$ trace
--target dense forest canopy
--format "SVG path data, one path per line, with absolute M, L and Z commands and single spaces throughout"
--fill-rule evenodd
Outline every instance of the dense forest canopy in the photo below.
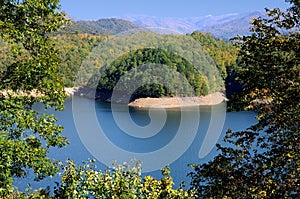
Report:
M 62 61 L 59 68 L 59 74 L 66 86 L 86 85 L 87 82 L 90 82 L 89 86 L 96 87 L 97 83 L 94 81 L 92 85 L 90 78 L 99 75 L 99 70 L 102 66 L 106 65 L 123 54 L 138 49 L 138 46 L 146 47 L 159 47 L 158 38 L 162 37 L 157 34 L 143 32 L 135 34 L 137 36 L 131 36 L 125 35 L 124 38 L 113 39 L 112 36 L 99 36 L 105 33 L 106 29 L 99 30 L 99 35 L 91 34 L 89 30 L 85 29 L 80 29 L 79 33 L 75 33 L 67 28 L 64 32 L 59 32 L 49 37 L 55 44 L 59 51 L 59 56 Z M 183 42 L 182 37 L 192 37 L 200 48 L 196 49 L 192 45 L 196 44 L 188 39 L 187 46 L 179 45 L 174 49 L 177 54 L 181 54 L 184 58 L 189 59 L 196 60 L 197 66 L 201 74 L 207 78 L 209 90 L 213 91 L 220 90 L 227 73 L 227 69 L 233 65 L 236 59 L 237 49 L 230 43 L 212 37 L 211 35 L 198 32 L 194 32 L 193 34 L 184 36 L 165 35 L 165 45 L 163 49 L 172 51 L 172 48 L 177 45 L 178 41 Z M 4 71 L 6 66 L 5 62 L 9 62 L 12 58 L 8 50 L 9 44 L 1 39 L 0 46 L 1 50 L 0 55 L 3 59 L 1 59 L 0 71 Z M 93 27 L 108 22 L 116 25 L 116 29 L 127 30 L 129 26 L 126 22 L 124 25 L 122 20 L 117 22 L 113 19 L 108 20 L 94 21 L 89 22 L 89 27 Z M 126 46 L 126 40 L 136 40 L 136 44 L 131 44 L 131 46 Z M 191 52 L 186 53 L 189 47 Z M 142 41 L 146 37 L 148 41 Z M 192 55 L 197 51 L 198 55 Z M 74 25 L 68 26 L 73 28 Z
M 92 50 L 92 49 L 98 46 L 101 41 L 105 39 L 105 36 L 97 36 L 86 34 L 58 34 L 58 35 L 51 37 L 56 46 L 59 51 L 59 55 L 61 62 L 59 69 L 59 74 L 63 81 L 66 87 L 67 86 L 73 87 L 82 62 L 88 55 Z
M 159 49 L 145 48 L 147 49 L 140 49 L 129 53 L 113 62 L 107 67 L 101 68 L 100 74 L 101 74 L 98 86 L 98 90 L 105 90 L 111 93 L 120 79 L 123 75 L 125 75 L 130 71 L 134 71 L 132 75 L 130 75 L 130 80 L 128 76 L 126 81 L 123 82 L 122 87 L 123 89 L 117 92 L 125 92 L 132 89 L 130 87 L 132 83 L 139 83 L 146 86 L 141 87 L 134 93 L 135 97 L 159 97 L 167 95 L 171 96 L 198 95 L 205 95 L 210 92 L 207 78 L 203 76 L 197 68 L 183 58 L 171 52 Z M 144 65 L 155 64 L 155 69 L 151 70 L 137 70 L 138 67 L 142 67 Z M 173 74 L 175 71 L 181 74 L 186 80 L 185 82 L 180 78 L 174 78 Z M 162 65 L 170 66 L 170 70 L 164 70 Z M 183 83 L 189 83 L 193 89 L 186 89 L 190 86 Z M 152 84 L 150 80 L 155 80 Z
M 227 76 L 227 70 L 234 70 L 238 51 L 232 44 L 224 41 L 215 39 L 210 35 L 201 33 L 197 31 L 190 35 L 185 35 L 188 37 L 190 36 L 201 44 L 199 47 L 204 56 L 198 57 L 199 59 L 198 66 L 195 66 L 183 58 L 178 55 L 162 49 L 147 48 L 129 52 L 129 53 L 119 57 L 109 65 L 104 65 L 100 70 L 100 77 L 96 78 L 94 77 L 90 79 L 88 85 L 93 86 L 95 80 L 99 79 L 98 89 L 112 92 L 120 77 L 129 71 L 144 64 L 154 63 L 166 65 L 175 70 L 184 76 L 192 87 L 194 91 L 193 94 L 187 90 L 183 89 L 188 87 L 182 83 L 175 93 L 173 87 L 173 92 L 165 86 L 168 85 L 176 85 L 181 84 L 178 82 L 174 82 L 174 78 L 167 78 L 172 76 L 162 72 L 158 74 L 164 74 L 165 78 L 165 85 L 153 84 L 149 86 L 149 80 L 158 78 L 156 77 L 154 72 L 154 78 L 152 74 L 141 74 L 146 71 L 135 72 L 131 77 L 132 81 L 138 77 L 138 81 L 143 82 L 148 85 L 138 89 L 132 98 L 139 97 L 160 97 L 166 95 L 172 96 L 175 95 L 179 96 L 192 95 L 205 95 L 215 91 L 216 85 L 212 90 L 209 85 L 214 84 L 213 80 L 207 77 L 212 77 L 209 71 L 210 63 L 205 62 L 208 60 L 203 59 L 206 53 L 212 58 L 218 70 L 218 72 L 224 80 Z M 118 92 L 124 92 L 129 89 L 129 84 L 125 84 L 122 91 Z M 189 50 L 189 42 L 186 42 L 184 46 L 185 50 Z M 149 34 L 141 33 L 143 38 L 148 35 L 147 39 L 151 38 Z M 176 42 L 175 40 L 181 36 L 176 36 L 172 42 Z M 215 69 L 214 65 L 211 70 Z M 118 43 L 122 45 L 122 41 Z M 184 50 L 179 48 L 179 51 Z M 201 73 L 203 73 L 209 76 L 206 76 Z
M 113 62 L 129 52 L 133 52 L 139 49 L 151 48 L 164 50 L 179 55 L 190 63 L 194 65 L 194 68 L 202 74 L 208 81 L 209 92 L 213 92 L 221 90 L 223 87 L 223 80 L 213 58 L 205 51 L 200 42 L 189 35 L 161 35 L 153 33 L 139 33 L 118 37 L 110 37 L 99 44 L 99 46 L 92 51 L 82 64 L 78 80 L 78 83 L 82 85 L 88 82 L 90 87 L 96 87 L 100 78 L 99 69 L 104 66 L 108 67 Z
M 224 41 L 224 40 L 215 38 L 209 34 L 205 34 L 198 31 L 194 31 L 191 35 L 194 39 L 200 43 L 203 48 L 212 58 L 215 62 L 218 69 L 223 79 L 226 79 L 227 75 L 227 71 L 229 71 L 236 65 L 236 61 L 238 52 L 238 48 L 233 45 L 232 43 Z

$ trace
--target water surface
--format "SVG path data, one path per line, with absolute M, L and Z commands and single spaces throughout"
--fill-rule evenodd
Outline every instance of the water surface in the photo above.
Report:
M 96 138 L 99 133 L 90 122 L 96 119 L 98 125 L 100 126 L 105 137 L 114 146 L 125 152 L 139 155 L 143 153 L 143 157 L 147 158 L 147 154 L 157 152 L 158 155 L 152 156 L 149 162 L 155 163 L 162 161 L 158 152 L 178 138 L 178 129 L 182 123 L 182 117 L 185 117 L 185 125 L 180 127 L 184 129 L 184 136 L 181 136 L 177 143 L 183 143 L 187 146 L 179 157 L 170 163 L 171 175 L 174 179 L 175 187 L 178 187 L 181 181 L 185 180 L 188 185 L 190 179 L 186 177 L 187 173 L 191 171 L 187 164 L 195 163 L 197 164 L 206 162 L 212 159 L 217 153 L 215 146 L 205 157 L 199 157 L 199 152 L 206 136 L 209 128 L 214 128 L 214 126 L 209 127 L 212 119 L 212 111 L 218 117 L 222 118 L 222 108 L 217 108 L 225 104 L 216 106 L 190 107 L 184 110 L 177 109 L 159 110 L 154 110 L 150 111 L 153 117 L 160 119 L 161 115 L 166 115 L 165 121 L 160 131 L 150 136 L 143 135 L 143 129 L 133 135 L 127 133 L 119 127 L 115 120 L 113 113 L 120 118 L 127 118 L 127 107 L 121 106 L 112 111 L 110 104 L 76 97 L 76 108 L 72 107 L 72 99 L 67 99 L 65 103 L 65 110 L 60 112 L 56 112 L 52 110 L 45 111 L 42 105 L 36 105 L 35 109 L 41 112 L 52 113 L 57 117 L 59 122 L 65 129 L 64 134 L 68 139 L 70 143 L 68 146 L 60 149 L 55 148 L 51 150 L 49 156 L 57 160 L 64 161 L 68 159 L 72 159 L 77 163 L 81 163 L 90 159 L 97 159 L 105 158 L 111 163 L 115 160 L 119 164 L 137 157 L 115 159 L 111 156 L 111 161 L 109 160 L 111 152 L 103 149 L 104 141 Z M 255 114 L 250 112 L 231 112 L 225 114 L 225 120 L 219 122 L 224 124 L 219 128 L 220 132 L 216 132 L 211 137 L 220 143 L 225 133 L 229 128 L 233 130 L 241 130 L 246 128 L 255 123 Z M 144 109 L 142 110 L 130 108 L 129 111 L 132 121 L 142 129 L 153 122 L 149 116 L 149 110 Z M 58 177 L 45 179 L 41 182 L 32 182 L 32 175 L 27 178 L 15 181 L 15 185 L 24 190 L 29 182 L 35 188 L 44 187 L 49 185 L 53 187 L 55 181 L 58 181 Z M 96 136 L 91 139 L 98 146 L 87 147 L 85 142 L 82 138 L 88 134 Z M 160 169 L 143 173 L 143 175 L 152 175 L 158 178 L 161 178 Z M 97 160 L 97 167 L 103 170 L 108 167 L 102 161 Z M 167 151 L 168 154 L 166 159 L 177 153 L 174 149 Z M 151 168 L 152 165 L 143 165 L 143 167 Z M 195 117 L 198 120 L 196 128 L 195 126 Z M 78 117 L 82 121 L 78 125 Z M 74 120 L 74 110 L 77 121 Z M 180 149 L 182 144 L 177 144 Z M 95 157 L 95 151 L 99 157 Z M 81 131 L 77 130 L 80 125 Z M 192 132 L 196 129 L 195 135 Z M 84 108 L 88 106 L 93 108 Z M 82 129 L 88 133 L 82 132 Z M 93 114 L 90 113 L 93 109 Z M 210 141 L 206 139 L 206 142 Z

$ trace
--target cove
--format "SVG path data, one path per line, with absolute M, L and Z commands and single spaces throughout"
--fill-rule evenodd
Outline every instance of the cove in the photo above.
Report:
M 142 175 L 151 175 L 157 178 L 161 178 L 161 173 L 159 169 L 155 169 L 159 162 L 170 164 L 171 174 L 175 183 L 174 187 L 178 187 L 183 180 L 188 185 L 190 179 L 186 176 L 191 170 L 187 164 L 197 164 L 204 163 L 210 160 L 218 153 L 214 147 L 203 157 L 199 157 L 199 152 L 204 143 L 213 140 L 220 142 L 229 128 L 235 131 L 245 129 L 256 122 L 255 118 L 256 114 L 252 112 L 226 112 L 220 132 L 216 132 L 217 137 L 210 136 L 210 139 L 205 139 L 212 119 L 212 114 L 223 114 L 217 106 L 226 106 L 226 104 L 212 106 L 190 107 L 184 110 L 178 109 L 155 110 L 131 108 L 128 109 L 127 105 L 117 106 L 112 110 L 111 104 L 78 97 L 75 97 L 66 99 L 64 111 L 57 112 L 53 110 L 44 110 L 43 105 L 37 104 L 34 108 L 41 113 L 50 113 L 55 115 L 58 119 L 58 123 L 64 126 L 64 134 L 68 139 L 70 143 L 67 147 L 50 149 L 49 157 L 64 162 L 68 159 L 72 159 L 79 164 L 90 159 L 95 159 L 98 169 L 104 170 L 115 161 L 121 165 L 124 161 L 129 162 L 133 159 L 138 159 L 137 156 L 143 157 L 149 166 L 142 161 L 142 168 L 149 168 Z M 13 183 L 21 190 L 25 190 L 29 182 L 33 188 L 37 188 L 49 186 L 54 187 L 58 177 L 48 178 L 42 181 L 38 182 L 33 181 L 33 175 L 26 178 L 17 180 Z M 101 127 L 103 135 L 109 142 L 113 146 L 127 154 L 132 154 L 134 156 L 117 159 L 113 157 L 112 152 L 103 147 L 104 141 L 96 138 L 99 133 L 89 122 L 94 120 Z M 139 127 L 140 132 L 126 132 L 128 130 L 125 123 L 125 129 L 116 122 L 119 116 L 120 120 L 128 118 Z M 153 123 L 153 129 L 157 126 L 161 126 L 161 128 L 155 129 L 156 133 L 147 132 L 143 135 L 143 129 Z M 88 141 L 93 141 L 94 146 L 87 146 L 87 142 L 83 139 L 87 134 L 91 135 Z M 168 145 L 178 138 L 175 148 L 168 149 Z M 178 137 L 179 128 L 183 129 L 182 136 Z M 182 117 L 185 117 L 185 123 L 182 127 Z M 161 149 L 165 149 L 164 154 L 160 154 Z M 193 126 L 196 120 L 198 126 Z M 196 130 L 195 134 L 191 135 L 193 130 Z M 90 110 L 84 107 L 92 107 Z M 156 154 L 152 157 L 148 154 Z M 105 165 L 104 159 L 108 162 Z M 73 108 L 75 103 L 77 108 Z M 170 159 L 169 162 L 163 160 Z M 77 124 L 79 120 L 81 124 Z M 73 117 L 78 117 L 77 120 Z

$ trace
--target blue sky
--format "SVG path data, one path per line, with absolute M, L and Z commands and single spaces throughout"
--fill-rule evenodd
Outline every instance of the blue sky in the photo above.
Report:
M 265 7 L 272 8 L 276 7 L 285 8 L 290 5 L 283 0 L 204 0 L 133 0 L 61 0 L 62 10 L 68 14 L 78 19 L 96 19 L 120 16 L 130 14 L 136 14 L 149 15 L 161 17 L 193 17 L 206 15 L 210 14 L 214 15 L 218 15 L 232 13 L 241 13 L 253 11 L 259 11 L 264 10 Z

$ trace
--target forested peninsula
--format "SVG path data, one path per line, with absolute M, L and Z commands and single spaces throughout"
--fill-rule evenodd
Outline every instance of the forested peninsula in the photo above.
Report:
M 238 50 L 229 42 L 214 38 L 209 34 L 204 34 L 197 31 L 191 34 L 183 35 L 164 35 L 170 43 L 176 45 L 177 39 L 186 37 L 194 40 L 202 47 L 199 57 L 199 61 L 196 66 L 185 58 L 175 53 L 170 52 L 165 49 L 152 48 L 134 49 L 126 49 L 126 39 L 118 43 L 122 48 L 106 45 L 106 41 L 115 34 L 133 29 L 139 28 L 127 21 L 115 19 L 108 19 L 104 20 L 81 22 L 73 22 L 69 25 L 52 34 L 50 38 L 57 48 L 59 57 L 62 61 L 59 68 L 59 76 L 62 79 L 68 95 L 75 95 L 87 97 L 105 101 L 111 101 L 112 92 L 121 76 L 126 75 L 130 70 L 135 69 L 147 64 L 158 64 L 167 66 L 181 74 L 186 81 L 176 82 L 175 78 L 168 72 L 164 71 L 155 71 L 160 75 L 153 77 L 154 73 L 144 74 L 140 71 L 135 73 L 134 77 L 139 79 L 144 85 L 135 90 L 127 104 L 137 99 L 150 97 L 155 98 L 166 97 L 203 96 L 217 92 L 225 92 L 225 82 L 228 74 L 236 69 L 235 64 Z M 10 44 L 0 40 L 0 48 L 1 66 L 5 66 L 5 64 L 14 58 L 9 53 Z M 150 42 L 155 43 L 159 35 L 141 28 L 137 38 L 147 38 Z M 127 52 L 113 61 L 108 66 L 104 60 L 108 57 L 112 56 L 117 50 Z M 169 73 L 164 75 L 164 85 L 154 82 L 150 82 L 149 78 L 156 79 L 158 82 L 162 73 Z M 190 47 L 188 42 L 185 47 L 180 47 L 179 52 L 183 52 Z M 115 91 L 121 93 L 127 90 L 129 85 L 124 85 L 123 90 Z M 5 71 L 5 68 L 0 68 L 0 71 Z M 209 61 L 204 57 L 209 57 Z M 177 85 L 176 89 L 173 85 Z M 190 85 L 191 89 L 187 89 Z M 117 101 L 123 102 L 121 99 Z
M 278 8 L 266 9 L 266 16 L 252 19 L 250 35 L 236 36 L 233 44 L 200 32 L 184 35 L 166 35 L 161 41 L 158 34 L 142 30 L 137 34 L 123 36 L 109 43 L 114 34 L 131 31 L 134 24 L 118 26 L 123 21 L 99 20 L 97 22 L 71 23 L 71 27 L 65 13 L 61 12 L 59 0 L 25 0 L 21 1 L 5 0 L 0 2 L 0 194 L 0 198 L 54 198 L 181 198 L 260 198 L 264 199 L 285 198 L 300 198 L 300 55 L 300 0 L 286 0 L 290 7 L 283 10 Z M 149 175 L 143 176 L 141 161 L 134 161 L 130 164 L 114 165 L 103 171 L 98 169 L 94 160 L 87 160 L 81 164 L 68 158 L 63 160 L 53 158 L 51 149 L 66 147 L 70 143 L 59 118 L 48 110 L 63 111 L 66 100 L 65 87 L 71 94 L 75 91 L 81 95 L 81 90 L 86 89 L 94 98 L 98 95 L 109 99 L 115 96 L 117 100 L 125 99 L 135 104 L 141 99 L 169 99 L 181 98 L 208 97 L 219 91 L 226 91 L 226 96 L 230 95 L 230 110 L 256 112 L 255 122 L 249 126 L 240 128 L 240 117 L 234 125 L 229 120 L 225 135 L 215 144 L 218 153 L 202 162 L 190 162 L 187 175 L 190 179 L 189 187 L 182 181 L 178 188 L 173 187 L 174 183 L 169 166 L 161 168 L 161 179 Z M 28 176 L 32 182 L 54 177 L 55 184 L 43 185 L 33 189 L 29 184 L 25 191 L 14 183 Z M 145 72 L 140 80 L 136 81 L 142 74 L 139 68 L 147 66 L 151 69 L 150 73 L 157 81 L 148 82 L 150 76 Z M 193 39 L 194 43 L 185 43 L 174 48 L 173 41 Z M 43 105 L 45 111 L 41 113 L 34 108 L 37 103 Z M 123 83 L 118 84 L 124 78 L 143 85 Z M 135 49 L 135 42 L 142 44 L 154 44 Z M 195 62 L 189 58 L 189 54 L 201 57 Z M 180 75 L 178 79 L 169 75 L 168 70 Z M 107 31 L 101 32 L 105 26 L 114 29 L 113 33 Z M 198 146 L 196 154 L 188 150 L 184 152 L 199 157 Z M 90 128 L 85 128 L 84 133 L 97 130 Z M 188 139 L 179 137 L 179 141 L 184 143 Z M 94 31 L 93 26 L 103 26 Z M 105 155 L 108 150 L 98 150 Z M 178 135 L 174 128 L 174 139 Z M 75 155 L 79 155 L 76 144 Z M 97 139 L 92 141 L 101 146 Z M 201 50 L 193 48 L 201 45 Z M 183 47 L 199 50 L 187 50 Z M 154 158 L 149 161 L 159 161 Z M 173 150 L 164 157 L 172 154 Z M 180 166 L 186 166 L 179 162 Z

